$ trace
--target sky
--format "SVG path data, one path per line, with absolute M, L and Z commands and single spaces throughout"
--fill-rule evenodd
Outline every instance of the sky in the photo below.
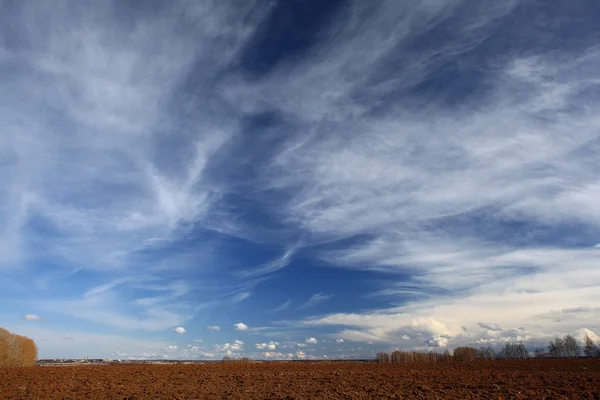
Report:
M 41 357 L 220 359 L 225 356 L 277 359 L 371 358 L 377 352 L 398 349 L 441 352 L 461 345 L 501 347 L 506 341 L 523 341 L 531 351 L 559 335 L 600 335 L 600 6 L 596 0 L 428 0 L 418 1 L 373 0 L 39 1 L 0 1 L 0 326 L 35 339 Z

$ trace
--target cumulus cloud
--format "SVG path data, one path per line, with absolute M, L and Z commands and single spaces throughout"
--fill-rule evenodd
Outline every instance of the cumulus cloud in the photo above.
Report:
M 348 327 L 339 333 L 342 338 L 353 341 L 387 343 L 396 343 L 399 338 L 409 333 L 435 335 L 454 336 L 463 332 L 461 327 L 455 324 L 449 324 L 440 319 L 421 317 L 407 318 L 406 314 L 400 312 L 392 313 L 391 310 L 385 313 L 380 312 L 364 314 L 333 314 L 317 319 L 311 319 L 303 321 L 303 325 L 316 326 L 335 326 Z
M 432 336 L 432 337 L 426 340 L 425 343 L 430 347 L 443 347 L 447 346 L 448 342 L 448 338 L 447 337 L 437 336 Z
M 279 342 L 275 342 L 271 341 L 268 343 L 263 343 L 255 344 L 255 347 L 258 349 L 262 349 L 275 350 L 279 344 Z
M 501 327 L 498 324 L 486 323 L 479 322 L 478 325 L 483 329 L 489 330 L 492 331 L 502 331 Z
M 593 331 L 587 328 L 581 328 L 570 333 L 574 337 L 582 344 L 584 343 L 584 339 L 586 335 L 596 343 L 600 343 L 600 336 Z M 597 331 L 600 332 L 600 329 Z
M 343 339 L 339 338 L 341 339 L 336 339 L 336 343 L 344 343 L 344 339 Z
M 239 323 L 234 324 L 235 329 L 239 331 L 244 331 L 248 330 L 248 326 L 245 324 L 241 322 Z
M 43 319 L 37 315 L 33 314 L 24 314 L 22 318 L 27 321 L 40 321 Z
M 306 357 L 307 357 L 305 352 L 300 350 L 299 349 L 296 353 L 296 358 L 301 359 L 306 359 Z
M 177 327 L 173 329 L 174 332 L 180 334 L 184 334 L 188 331 L 183 327 Z
M 311 344 L 317 344 L 318 342 L 318 340 L 316 338 L 312 337 L 311 338 L 307 338 L 305 341 L 306 343 Z
M 244 342 L 240 340 L 236 340 L 232 343 L 226 343 L 222 345 L 215 345 L 215 350 L 218 352 L 225 352 L 229 355 L 230 355 L 232 351 L 239 351 L 243 350 L 244 346 Z
M 268 359 L 289 360 L 293 359 L 294 355 L 293 353 L 272 352 L 265 352 L 264 351 L 263 356 Z
M 206 329 L 209 330 L 216 331 L 220 331 L 220 326 L 214 325 L 212 326 L 207 326 Z

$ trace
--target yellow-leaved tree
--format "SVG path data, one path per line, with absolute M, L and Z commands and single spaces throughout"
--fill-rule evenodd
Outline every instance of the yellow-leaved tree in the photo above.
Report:
M 22 336 L 14 334 L 5 329 L 0 328 L 0 367 L 22 367 L 35 366 L 37 357 L 37 347 L 32 339 Z

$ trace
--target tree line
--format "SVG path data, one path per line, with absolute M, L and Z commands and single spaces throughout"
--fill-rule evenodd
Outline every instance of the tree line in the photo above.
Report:
M 20 367 L 35 366 L 37 357 L 37 347 L 32 339 L 22 336 L 14 334 L 5 329 L 0 328 L 0 367 Z
M 447 348 L 442 354 L 432 351 L 427 352 L 409 351 L 403 351 L 397 350 L 390 353 L 382 352 L 376 354 L 376 361 L 380 363 L 401 363 L 424 362 L 471 362 L 477 360 L 484 360 L 486 361 L 500 359 L 511 360 L 530 358 L 530 354 L 523 342 L 508 342 L 503 345 L 499 351 L 495 351 L 491 346 L 482 347 L 478 349 L 473 347 L 464 346 L 455 348 L 451 354 Z M 569 358 L 579 357 L 582 353 L 586 356 L 591 357 L 600 357 L 600 343 L 595 343 L 591 337 L 586 334 L 584 338 L 584 344 L 583 349 L 578 343 L 576 339 L 570 335 L 562 337 L 557 337 L 549 342 L 547 349 L 541 348 L 535 349 L 534 356 L 538 358 L 550 357 Z
M 595 343 L 587 333 L 584 337 L 584 344 L 583 348 L 580 346 L 575 338 L 569 335 L 562 337 L 557 337 L 552 341 L 550 341 L 547 349 L 539 348 L 535 349 L 534 353 L 535 357 L 546 357 L 569 358 L 579 357 L 583 354 L 589 357 L 600 357 L 600 343 Z

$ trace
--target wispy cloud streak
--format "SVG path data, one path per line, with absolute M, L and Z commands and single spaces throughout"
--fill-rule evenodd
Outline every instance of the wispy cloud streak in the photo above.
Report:
M 334 296 L 330 294 L 316 293 L 311 296 L 305 303 L 301 304 L 298 308 L 303 309 L 313 307 L 324 301 L 325 301 L 333 297 Z

